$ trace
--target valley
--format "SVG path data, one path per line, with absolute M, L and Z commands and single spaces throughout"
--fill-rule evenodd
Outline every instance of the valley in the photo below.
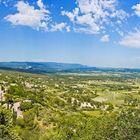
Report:
M 18 139 L 29 140 L 100 140 L 129 140 L 138 140 L 140 136 L 140 73 L 118 72 L 102 72 L 92 71 L 88 72 L 68 73 L 63 72 L 50 74 L 36 74 L 12 71 L 0 70 L 0 98 L 1 102 L 0 117 L 0 137 L 4 140 Z

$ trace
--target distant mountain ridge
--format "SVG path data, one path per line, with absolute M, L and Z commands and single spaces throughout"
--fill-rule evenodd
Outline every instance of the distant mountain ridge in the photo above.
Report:
M 92 67 L 84 65 L 78 64 L 64 63 L 48 62 L 0 62 L 0 69 L 9 70 L 14 70 L 27 72 L 36 73 L 47 73 L 64 72 L 82 72 L 93 71 L 110 72 L 140 72 L 140 69 L 136 69 L 122 68 L 104 68 Z
M 87 69 L 91 67 L 89 67 L 84 65 L 78 64 L 72 64 L 64 63 L 48 62 L 0 62 L 0 68 L 3 69 L 15 70 L 22 71 L 31 72 L 40 73 L 57 72 L 72 71 L 78 71 L 83 69 Z

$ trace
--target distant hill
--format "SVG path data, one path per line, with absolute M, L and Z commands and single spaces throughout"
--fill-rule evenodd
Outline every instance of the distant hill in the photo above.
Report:
M 48 73 L 59 72 L 80 71 L 86 70 L 90 69 L 90 67 L 79 64 L 71 64 L 63 63 L 47 62 L 0 62 L 0 69 L 16 70 L 21 71 L 29 72 L 38 73 Z
M 121 68 L 123 69 L 117 68 L 104 68 L 92 67 L 84 65 L 78 64 L 59 63 L 53 62 L 0 62 L 0 69 L 9 70 L 14 70 L 27 72 L 36 73 L 48 73 L 65 72 L 84 72 L 93 71 L 110 72 L 140 72 L 140 69 L 135 69 Z

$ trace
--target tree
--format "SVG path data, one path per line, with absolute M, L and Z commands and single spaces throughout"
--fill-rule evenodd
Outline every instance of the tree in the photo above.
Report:
M 13 95 L 9 94 L 5 94 L 4 97 L 5 95 L 5 101 L 7 104 L 7 109 L 9 109 L 9 106 L 10 104 L 13 105 Z
M 21 140 L 19 136 L 17 135 L 13 129 L 13 119 L 12 112 L 9 110 L 2 108 L 0 108 L 0 139 L 3 140 Z
M 34 107 L 33 106 L 31 102 L 21 102 L 20 107 L 21 111 L 25 111 L 30 109 Z

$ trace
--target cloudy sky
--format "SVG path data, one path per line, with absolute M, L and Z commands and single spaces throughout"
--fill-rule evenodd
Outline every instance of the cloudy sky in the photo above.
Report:
M 131 67 L 140 68 L 140 0 L 0 0 L 0 61 L 43 61 L 75 63 L 79 63 L 93 66 L 106 67 Z

